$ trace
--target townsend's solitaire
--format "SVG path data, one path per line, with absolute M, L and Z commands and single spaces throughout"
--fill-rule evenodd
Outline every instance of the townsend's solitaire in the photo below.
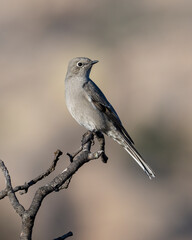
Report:
M 69 111 L 73 117 L 79 124 L 83 126 L 87 129 L 91 131 L 99 131 L 105 134 L 113 139 L 121 145 L 132 157 L 146 173 L 150 178 L 155 177 L 154 173 L 134 147 L 134 143 L 133 141 L 123 126 L 116 112 L 112 106 L 108 101 L 102 92 L 97 86 L 89 77 L 90 72 L 93 65 L 98 62 L 97 60 L 93 61 L 88 58 L 82 57 L 78 57 L 73 59 L 69 62 L 68 68 L 65 80 L 65 92 L 66 104 Z

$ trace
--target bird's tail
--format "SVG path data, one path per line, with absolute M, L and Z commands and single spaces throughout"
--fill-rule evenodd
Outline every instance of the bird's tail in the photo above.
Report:
M 124 145 L 124 148 L 132 157 L 145 172 L 151 180 L 153 176 L 154 177 L 155 177 L 155 173 L 153 171 L 149 166 L 144 160 L 141 156 L 137 151 L 134 146 L 128 143 L 125 147 Z
M 120 134 L 114 134 L 114 132 L 110 131 L 112 132 L 108 132 L 108 136 L 112 137 L 113 139 L 121 145 L 123 146 L 123 147 L 132 157 L 145 172 L 148 176 L 151 179 L 155 177 L 155 173 L 153 171 L 138 152 L 133 145 L 133 143 L 126 139 Z

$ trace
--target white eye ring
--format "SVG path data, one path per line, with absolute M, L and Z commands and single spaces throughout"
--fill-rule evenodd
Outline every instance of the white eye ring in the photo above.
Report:
M 79 67 L 80 67 L 84 64 L 82 62 L 78 62 L 77 65 Z

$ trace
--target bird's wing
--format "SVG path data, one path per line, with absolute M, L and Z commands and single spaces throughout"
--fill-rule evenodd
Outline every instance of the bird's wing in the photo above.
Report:
M 102 92 L 96 85 L 93 81 L 90 80 L 84 84 L 83 87 L 86 93 L 89 97 L 94 105 L 98 110 L 102 112 L 107 116 L 108 120 L 112 122 L 115 126 L 121 133 L 122 135 L 125 139 L 127 141 L 131 144 L 134 144 L 133 140 L 131 138 L 124 127 L 123 126 L 116 112 L 112 106 L 108 101 Z

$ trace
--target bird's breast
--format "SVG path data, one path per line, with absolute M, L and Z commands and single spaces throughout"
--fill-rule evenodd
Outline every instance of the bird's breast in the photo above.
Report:
M 69 111 L 73 117 L 79 124 L 83 126 L 87 129 L 91 131 L 96 130 L 101 130 L 105 125 L 106 127 L 106 119 L 105 115 L 98 110 L 92 102 L 90 98 L 85 94 L 84 90 L 80 91 L 73 91 L 75 90 L 74 88 L 72 92 L 67 90 L 66 93 L 66 104 Z

